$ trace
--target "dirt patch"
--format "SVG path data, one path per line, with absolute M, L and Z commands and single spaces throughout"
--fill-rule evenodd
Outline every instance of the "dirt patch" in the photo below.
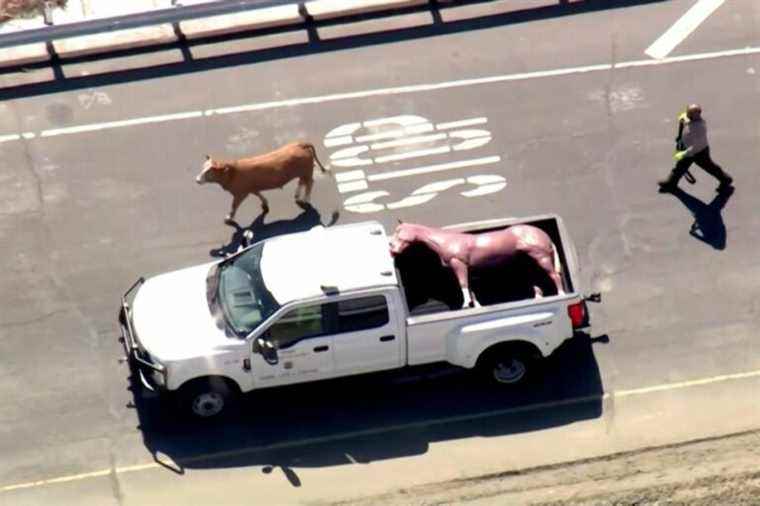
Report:
M 54 8 L 64 8 L 68 0 L 0 0 L 0 23 L 13 19 L 20 18 L 32 18 L 43 15 L 44 6 L 47 2 Z

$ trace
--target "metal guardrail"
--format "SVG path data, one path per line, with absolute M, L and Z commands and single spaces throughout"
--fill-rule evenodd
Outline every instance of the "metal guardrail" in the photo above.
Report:
M 50 42 L 55 40 L 127 29 L 170 23 L 175 23 L 188 20 L 279 6 L 297 4 L 292 0 L 218 0 L 213 2 L 188 6 L 179 5 L 147 12 L 69 23 L 63 25 L 49 26 L 10 33 L 0 34 L 0 48 L 4 48 L 42 42 Z

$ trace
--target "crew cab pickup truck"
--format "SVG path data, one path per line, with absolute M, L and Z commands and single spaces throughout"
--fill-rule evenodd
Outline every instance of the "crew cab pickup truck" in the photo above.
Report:
M 561 219 L 553 214 L 520 219 L 492 220 L 447 228 L 475 234 L 527 222 L 549 233 L 560 256 L 565 294 L 558 294 L 549 284 L 538 297 L 532 286 L 541 282 L 526 264 L 509 265 L 499 270 L 472 274 L 470 284 L 482 306 L 462 308 L 462 293 L 452 273 L 429 251 L 410 248 L 398 257 L 391 257 L 387 233 L 378 221 L 344 225 L 284 235 L 257 242 L 224 259 L 139 280 L 123 295 L 119 318 L 125 354 L 146 388 L 171 395 L 188 414 L 200 418 L 218 417 L 227 411 L 240 392 L 437 363 L 481 371 L 484 379 L 509 386 L 528 381 L 536 364 L 589 323 L 585 297 L 580 290 L 576 252 Z

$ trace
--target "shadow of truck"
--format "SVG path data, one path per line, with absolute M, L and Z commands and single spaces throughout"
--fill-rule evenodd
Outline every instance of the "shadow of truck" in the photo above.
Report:
M 469 372 L 458 369 L 409 369 L 403 373 L 371 375 L 256 391 L 245 395 L 237 414 L 221 423 L 206 425 L 182 421 L 168 403 L 142 396 L 140 387 L 133 388 L 144 444 L 160 463 L 165 455 L 174 462 L 168 468 L 181 473 L 187 468 L 216 468 L 262 466 L 270 470 L 274 466 L 282 467 L 291 481 L 298 480 L 292 468 L 316 467 L 368 462 L 424 454 L 431 443 L 473 437 L 494 437 L 548 428 L 600 417 L 602 410 L 602 384 L 591 342 L 606 340 L 581 334 L 562 345 L 545 363 L 544 375 L 531 384 L 517 391 L 486 387 Z

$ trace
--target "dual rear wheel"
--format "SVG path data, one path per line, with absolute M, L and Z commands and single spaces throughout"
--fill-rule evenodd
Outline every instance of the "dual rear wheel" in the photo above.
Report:
M 529 383 L 536 377 L 541 357 L 539 351 L 526 346 L 503 346 L 486 351 L 477 364 L 477 369 L 481 377 L 489 383 L 496 385 L 517 387 Z

